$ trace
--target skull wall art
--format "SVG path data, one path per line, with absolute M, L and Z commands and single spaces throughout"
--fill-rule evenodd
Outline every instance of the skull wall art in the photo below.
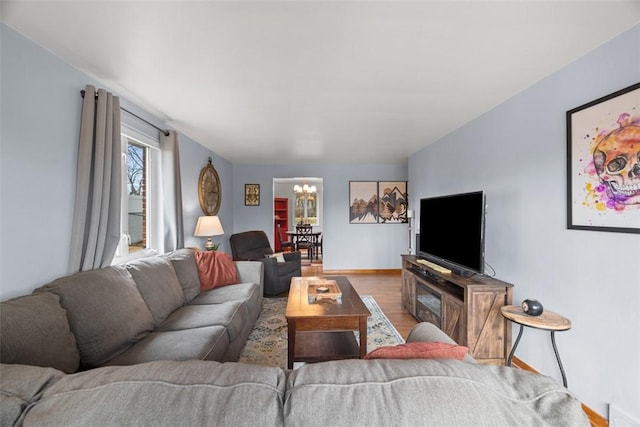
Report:
M 568 165 L 567 182 L 568 195 L 567 228 L 574 229 L 636 233 L 640 234 L 640 82 L 567 111 L 567 161 Z
M 597 144 L 593 153 L 593 158 L 596 171 L 601 182 L 606 185 L 608 196 L 617 203 L 625 205 L 640 204 L 640 126 L 634 125 L 628 125 L 612 131 L 597 140 Z

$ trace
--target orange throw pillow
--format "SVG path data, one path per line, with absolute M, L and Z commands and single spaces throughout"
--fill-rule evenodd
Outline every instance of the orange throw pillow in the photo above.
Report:
M 204 291 L 219 287 L 238 283 L 237 272 L 235 264 L 230 256 L 224 252 L 212 251 L 197 251 L 195 256 L 200 282 L 200 290 Z
M 392 346 L 380 347 L 368 353 L 364 359 L 447 359 L 445 358 L 462 360 L 468 352 L 468 347 L 438 342 L 413 342 Z

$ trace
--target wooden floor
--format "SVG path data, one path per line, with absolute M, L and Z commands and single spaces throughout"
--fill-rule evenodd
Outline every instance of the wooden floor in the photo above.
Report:
M 401 301 L 401 280 L 400 269 L 396 272 L 390 273 L 360 273 L 356 271 L 338 274 L 347 276 L 352 285 L 359 295 L 372 295 L 384 313 L 405 340 L 413 326 L 417 324 L 416 320 L 402 308 Z M 314 263 L 310 265 L 303 265 L 302 270 L 303 276 L 323 276 L 322 263 Z

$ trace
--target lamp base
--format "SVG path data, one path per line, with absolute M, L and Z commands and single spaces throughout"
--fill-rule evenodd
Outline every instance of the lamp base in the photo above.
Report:
M 215 251 L 218 249 L 219 245 L 220 244 L 214 244 L 212 241 L 211 237 L 209 237 L 205 245 L 205 250 L 210 251 Z

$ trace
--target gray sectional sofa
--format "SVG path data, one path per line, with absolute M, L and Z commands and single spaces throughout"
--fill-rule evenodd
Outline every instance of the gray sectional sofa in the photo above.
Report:
M 35 290 L 32 294 L 3 302 L 0 306 L 0 362 L 52 367 L 68 373 L 109 365 L 131 365 L 157 360 L 191 360 L 236 361 L 262 308 L 263 282 L 263 264 L 258 262 L 240 261 L 235 263 L 240 283 L 200 293 L 200 283 L 193 249 L 183 249 L 161 256 L 148 257 L 123 265 L 83 272 L 60 278 Z
M 167 255 L 141 260 L 123 267 L 112 267 L 58 279 L 26 296 L 0 303 L 0 426 L 13 426 L 345 426 L 589 426 L 579 400 L 552 378 L 507 367 L 480 365 L 467 355 L 463 360 L 412 359 L 408 360 L 344 360 L 309 364 L 293 370 L 235 362 L 259 313 L 262 299 L 261 262 L 236 262 L 241 283 L 199 293 L 192 251 L 182 250 Z M 439 329 L 429 323 L 418 323 L 406 341 L 454 342 Z
M 274 367 L 210 361 L 158 361 L 129 366 L 109 366 L 68 375 L 56 369 L 14 364 L 0 364 L 2 392 L 0 399 L 1 426 L 220 426 L 297 426 L 304 427 L 349 426 L 492 426 L 590 426 L 578 400 L 566 389 L 552 378 L 502 366 L 480 365 L 467 358 L 461 361 L 449 359 L 373 360 L 345 360 L 309 364 L 292 371 Z M 408 341 L 452 341 L 431 323 L 420 323 L 411 332 Z

